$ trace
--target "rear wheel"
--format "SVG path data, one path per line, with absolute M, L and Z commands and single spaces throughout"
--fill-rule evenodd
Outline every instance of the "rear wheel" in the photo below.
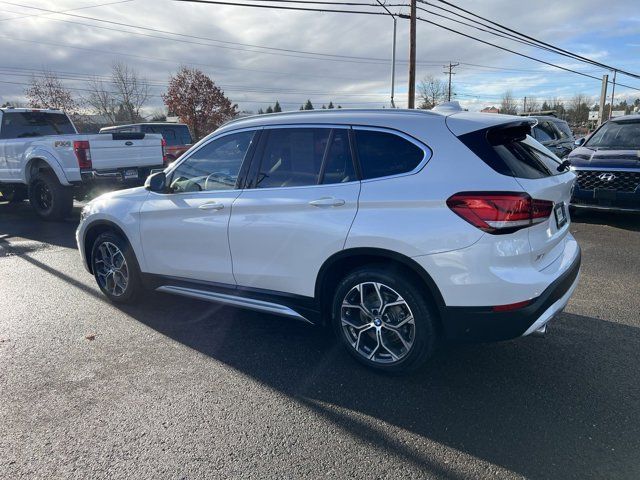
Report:
M 130 303 L 134 301 L 141 290 L 140 271 L 133 251 L 128 242 L 119 235 L 109 231 L 99 235 L 93 245 L 91 256 L 92 271 L 100 289 L 107 296 L 110 301 L 117 303 Z
M 62 220 L 70 215 L 73 207 L 73 193 L 71 189 L 60 184 L 55 174 L 49 170 L 41 171 L 34 175 L 29 184 L 29 200 L 33 209 L 43 220 Z
M 333 324 L 342 343 L 350 354 L 363 364 L 382 371 L 400 373 L 413 370 L 424 364 L 435 353 L 436 339 L 435 315 L 424 294 L 404 277 L 380 267 L 371 266 L 358 269 L 346 276 L 339 284 L 336 290 L 333 303 Z

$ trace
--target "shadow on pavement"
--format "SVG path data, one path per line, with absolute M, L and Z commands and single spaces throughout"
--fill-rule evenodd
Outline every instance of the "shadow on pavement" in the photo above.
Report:
M 597 225 L 606 225 L 611 227 L 634 231 L 640 231 L 640 213 L 613 212 L 595 211 L 579 210 L 581 211 L 572 211 L 571 216 L 572 223 L 578 225 L 582 223 Z
M 636 378 L 640 364 L 640 329 L 584 316 L 564 314 L 555 322 L 547 338 L 527 338 L 499 344 L 450 347 L 440 353 L 425 369 L 405 378 L 380 375 L 357 365 L 326 331 L 279 318 L 150 293 L 150 298 L 138 306 L 124 308 L 125 312 L 168 337 L 224 363 L 303 404 L 355 436 L 375 444 L 389 454 L 441 477 L 458 478 L 458 474 L 434 463 L 420 448 L 400 442 L 360 419 L 362 413 L 531 478 L 638 478 L 640 474 L 640 386 Z
M 12 204 L 5 202 L 0 202 L 0 237 L 7 241 L 12 242 L 21 239 L 67 248 L 76 248 L 75 237 L 75 231 L 78 225 L 81 207 L 75 203 L 72 215 L 63 222 L 47 222 L 40 219 L 31 208 L 30 204 L 26 201 L 16 204 Z M 21 254 L 25 248 L 29 251 L 38 250 L 37 246 L 31 245 L 20 249 Z

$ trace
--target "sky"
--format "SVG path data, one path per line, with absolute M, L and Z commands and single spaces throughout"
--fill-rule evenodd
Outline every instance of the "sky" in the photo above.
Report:
M 296 110 L 309 98 L 316 108 L 331 101 L 345 107 L 374 108 L 390 106 L 391 60 L 393 21 L 390 16 L 292 11 L 192 3 L 166 0 L 0 0 L 0 102 L 22 99 L 31 75 L 45 69 L 56 72 L 77 97 L 84 95 L 88 76 L 108 76 L 113 62 L 126 62 L 150 82 L 152 95 L 146 110 L 149 115 L 163 109 L 161 96 L 171 75 L 182 65 L 203 69 L 241 110 L 254 111 L 279 101 L 284 110 Z M 504 92 L 510 89 L 516 98 L 533 97 L 540 101 L 556 97 L 566 100 L 580 92 L 596 100 L 600 91 L 600 82 L 508 53 L 423 22 L 417 22 L 417 81 L 430 74 L 445 80 L 444 64 L 460 62 L 453 77 L 454 98 L 471 111 L 498 104 Z M 614 67 L 640 74 L 640 14 L 637 0 L 541 0 L 526 2 L 507 0 L 449 0 L 456 5 L 528 35 Z M 451 22 L 420 10 L 419 16 L 528 55 L 600 78 L 608 71 Z M 395 95 L 397 107 L 406 107 L 408 71 L 408 20 L 398 18 Z M 618 81 L 638 90 L 616 86 L 616 100 L 640 98 L 640 80 L 618 74 Z M 418 4 L 434 12 L 451 15 L 427 4 Z M 382 13 L 381 7 L 352 7 Z M 388 6 L 393 13 L 409 11 L 405 8 Z M 407 0 L 385 0 L 389 4 L 406 4 Z M 349 0 L 366 5 L 376 0 Z M 432 4 L 450 8 L 436 0 L 428 0 Z

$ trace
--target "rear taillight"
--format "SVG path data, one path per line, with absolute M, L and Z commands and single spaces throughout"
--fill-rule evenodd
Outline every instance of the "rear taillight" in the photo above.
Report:
M 162 149 L 163 165 L 167 166 L 166 165 L 168 164 L 167 147 L 166 139 L 162 138 L 161 143 Z
M 80 169 L 92 169 L 92 164 L 90 146 L 89 141 L 79 141 L 75 140 L 73 144 L 75 156 L 76 156 Z
M 507 192 L 462 192 L 452 196 L 446 201 L 449 208 L 462 218 L 483 231 L 494 234 L 509 233 L 544 221 L 550 216 L 553 206 L 553 202 L 544 200 L 534 200 L 527 193 Z

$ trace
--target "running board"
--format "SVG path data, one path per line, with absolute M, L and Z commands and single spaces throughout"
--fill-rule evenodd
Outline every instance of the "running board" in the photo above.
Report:
M 156 291 L 174 294 L 196 299 L 225 304 L 242 308 L 265 312 L 295 319 L 311 324 L 313 323 L 295 311 L 288 307 L 279 304 L 243 297 L 195 289 L 177 286 L 165 285 L 157 288 Z

